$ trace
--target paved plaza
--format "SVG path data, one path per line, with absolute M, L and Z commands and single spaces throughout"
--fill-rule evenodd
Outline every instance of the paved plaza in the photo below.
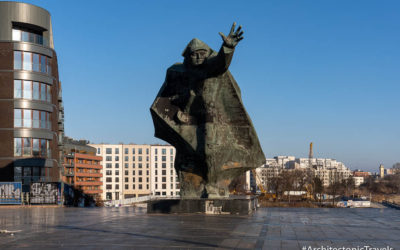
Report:
M 0 249 L 54 249 L 58 248 L 73 249 L 148 249 L 161 248 L 192 249 L 199 248 L 212 249 L 216 248 L 223 249 L 312 249 L 308 247 L 361 247 L 365 246 L 376 247 L 384 247 L 389 246 L 395 249 L 400 249 L 400 210 L 388 208 L 380 209 L 376 208 L 350 209 L 333 208 L 329 209 L 305 208 L 261 208 L 253 216 L 207 215 L 147 215 L 145 209 L 132 207 L 110 208 L 0 208 L 0 230 L 19 231 L 13 234 L 7 233 L 0 233 Z

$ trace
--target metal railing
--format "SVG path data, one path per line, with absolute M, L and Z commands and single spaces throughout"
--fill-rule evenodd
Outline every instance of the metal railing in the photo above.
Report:
M 106 201 L 105 204 L 107 206 L 119 206 L 128 205 L 136 203 L 140 203 L 152 200 L 163 199 L 176 199 L 181 197 L 179 196 L 163 196 L 153 195 L 150 195 L 146 196 L 132 198 L 128 198 L 126 199 L 116 200 Z

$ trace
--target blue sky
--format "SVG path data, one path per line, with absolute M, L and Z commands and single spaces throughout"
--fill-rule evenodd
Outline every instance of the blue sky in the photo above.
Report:
M 86 139 L 96 143 L 163 143 L 153 136 L 154 131 L 149 108 L 164 80 L 166 69 L 174 63 L 182 61 L 181 52 L 192 38 L 197 37 L 217 51 L 222 42 L 218 32 L 228 33 L 233 20 L 244 26 L 244 39 L 237 47 L 230 70 L 240 86 L 245 107 L 252 119 L 266 156 L 287 155 L 307 158 L 309 142 L 314 142 L 314 156 L 338 159 L 352 169 L 359 168 L 377 172 L 380 163 L 390 168 L 395 162 L 400 162 L 399 68 L 400 64 L 400 1 L 390 1 L 345 0 L 339 1 L 138 1 L 68 1 L 38 0 L 29 2 L 47 9 L 52 15 L 54 39 L 59 62 L 60 79 L 63 84 L 63 96 L 65 107 L 65 127 L 67 135 L 77 139 Z

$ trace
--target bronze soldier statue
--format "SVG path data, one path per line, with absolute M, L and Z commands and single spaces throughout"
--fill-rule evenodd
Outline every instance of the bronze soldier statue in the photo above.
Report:
M 239 87 L 228 69 L 231 62 L 236 45 L 243 39 L 241 26 L 235 31 L 235 22 L 227 36 L 220 32 L 223 42 L 218 54 L 197 38 L 191 40 L 183 52 L 184 62 L 175 64 L 167 70 L 166 79 L 150 109 L 155 127 L 155 136 L 168 142 L 176 148 L 175 168 L 179 178 L 182 198 L 210 198 L 229 197 L 228 187 L 233 179 L 254 168 L 261 166 L 265 160 L 257 135 L 249 116 L 243 106 Z

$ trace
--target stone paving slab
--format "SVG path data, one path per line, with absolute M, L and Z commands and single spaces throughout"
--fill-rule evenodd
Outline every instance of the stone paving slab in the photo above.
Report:
M 328 209 L 314 208 L 261 208 L 254 214 L 250 216 L 212 215 L 197 214 L 193 215 L 175 215 L 147 214 L 144 208 L 125 207 L 117 208 L 46 208 L 40 207 L 34 208 L 8 208 L 0 207 L 0 230 L 22 230 L 14 235 L 6 234 L 0 234 L 0 249 L 159 249 L 301 249 L 311 247 L 319 248 L 324 247 L 384 247 L 389 246 L 395 249 L 400 249 L 400 211 L 394 209 L 364 208 L 354 209 L 332 208 Z

